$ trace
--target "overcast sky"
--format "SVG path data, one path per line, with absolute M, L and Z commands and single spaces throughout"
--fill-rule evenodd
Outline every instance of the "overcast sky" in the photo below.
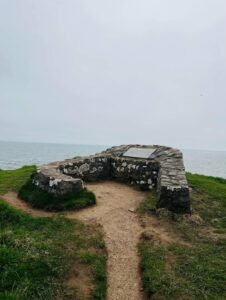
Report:
M 0 140 L 97 144 L 109 145 L 127 143 L 163 144 L 184 148 L 217 149 L 226 150 L 226 0 L 68 0 L 0 0 Z

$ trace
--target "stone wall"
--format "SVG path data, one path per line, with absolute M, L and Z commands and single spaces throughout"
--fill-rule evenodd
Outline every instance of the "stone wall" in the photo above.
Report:
M 156 186 L 158 177 L 159 163 L 146 160 L 133 159 L 122 157 L 115 157 L 111 159 L 111 177 L 119 181 L 131 184 L 135 184 L 140 186 L 144 189 L 151 189 Z
M 90 182 L 92 182 L 102 180 L 109 178 L 110 174 L 110 158 L 103 156 L 98 155 L 100 156 L 94 156 L 71 159 L 72 160 L 66 160 L 66 161 L 59 164 L 59 169 L 63 174 L 71 176 L 76 178 L 80 178 L 85 181 Z
M 182 153 L 178 149 L 174 149 L 170 148 L 156 154 L 156 158 L 159 162 L 160 166 L 159 171 L 157 188 L 158 192 L 159 200 L 156 207 L 163 207 L 167 208 L 172 211 L 179 212 L 190 212 L 190 208 L 189 189 L 186 177 L 185 172 Z
M 131 184 L 135 184 L 139 186 L 143 189 L 148 189 L 157 188 L 158 196 L 158 200 L 157 207 L 164 207 L 172 211 L 183 213 L 190 212 L 190 207 L 189 190 L 185 174 L 182 153 L 177 149 L 162 146 L 152 145 L 124 145 L 110 148 L 98 154 L 91 156 L 72 159 L 41 167 L 39 171 L 34 178 L 34 183 L 41 188 L 53 193 L 63 193 L 71 189 L 77 191 L 83 188 L 82 181 L 90 182 L 95 181 L 109 179 L 115 180 Z M 126 151 L 132 147 L 153 150 L 153 154 L 148 158 L 128 157 L 124 155 Z
M 140 185 L 144 188 L 151 189 L 157 185 L 158 172 L 159 168 L 159 163 L 146 160 L 133 159 L 122 157 L 112 157 L 108 155 L 104 156 L 103 155 L 97 156 L 93 156 L 81 158 L 76 159 L 63 162 L 59 165 L 59 169 L 63 174 L 68 175 L 72 177 L 79 178 L 87 182 L 92 182 L 109 179 L 113 179 L 122 182 L 132 184 Z

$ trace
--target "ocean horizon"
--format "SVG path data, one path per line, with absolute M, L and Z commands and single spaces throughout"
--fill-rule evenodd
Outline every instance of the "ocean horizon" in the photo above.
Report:
M 82 156 L 94 154 L 106 149 L 112 145 L 95 145 L 73 144 L 45 143 L 23 142 L 10 142 L 0 141 L 0 169 L 7 170 L 17 169 L 25 165 L 40 165 L 55 161 L 67 159 L 77 156 Z M 187 149 L 180 149 L 183 153 L 185 167 L 187 172 L 195 173 L 205 175 L 226 178 L 226 151 L 203 150 Z

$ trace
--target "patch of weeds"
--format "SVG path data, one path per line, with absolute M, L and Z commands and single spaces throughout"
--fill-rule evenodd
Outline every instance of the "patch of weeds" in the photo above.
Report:
M 140 205 L 139 209 L 138 209 L 140 213 L 147 213 L 154 212 L 156 211 L 157 195 L 155 191 L 152 191 L 148 193 L 146 198 L 142 202 Z
M 50 211 L 62 211 L 66 210 L 79 209 L 92 205 L 96 204 L 96 198 L 93 192 L 87 190 L 86 188 L 78 192 L 71 192 L 60 196 L 58 195 L 51 194 L 43 190 L 36 186 L 32 183 L 32 179 L 29 179 L 21 188 L 19 191 L 18 196 L 22 199 L 29 203 L 32 207 L 44 209 Z

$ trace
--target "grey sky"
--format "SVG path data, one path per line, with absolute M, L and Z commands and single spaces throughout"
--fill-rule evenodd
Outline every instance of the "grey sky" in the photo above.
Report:
M 226 149 L 226 0 L 220 0 L 94 0 L 0 0 L 0 140 L 36 141 L 96 144 L 145 143 L 165 144 L 185 148 Z

